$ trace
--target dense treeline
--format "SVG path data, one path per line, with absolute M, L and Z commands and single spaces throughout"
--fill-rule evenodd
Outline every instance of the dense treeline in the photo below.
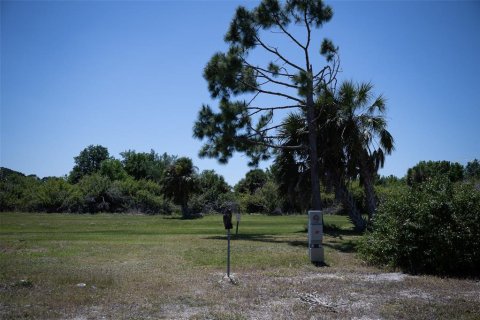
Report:
M 121 159 L 113 158 L 105 147 L 91 145 L 83 150 L 74 158 L 75 164 L 70 173 L 63 177 L 46 177 L 41 179 L 33 175 L 28 176 L 6 168 L 1 168 L 0 181 L 0 210 L 6 211 L 93 213 L 102 212 L 123 212 L 153 214 L 171 214 L 181 210 L 184 217 L 221 211 L 226 206 L 236 203 L 242 212 L 249 213 L 281 214 L 305 212 L 309 204 L 308 177 L 303 180 L 301 171 L 293 172 L 284 170 L 279 163 L 281 156 L 268 170 L 254 169 L 248 172 L 233 188 L 227 184 L 223 177 L 212 170 L 199 171 L 189 158 L 157 153 L 153 150 L 149 152 L 138 152 L 131 150 L 120 153 Z M 402 179 L 392 176 L 375 178 L 376 202 L 390 198 L 431 178 L 446 175 L 451 182 L 480 180 L 480 163 L 476 159 L 465 166 L 445 161 L 423 161 L 408 170 L 407 175 Z M 327 183 L 322 183 L 322 199 L 324 208 L 329 212 L 348 214 L 349 207 L 345 205 L 340 195 L 332 190 Z M 348 189 L 356 208 L 363 213 L 367 213 L 367 202 L 364 189 L 357 178 L 349 182 Z
M 191 160 L 166 154 L 159 155 L 153 150 L 148 153 L 129 150 L 121 153 L 121 160 L 111 157 L 106 147 L 92 145 L 82 150 L 75 159 L 75 165 L 70 173 L 64 177 L 46 177 L 41 179 L 33 175 L 28 176 L 6 168 L 1 168 L 0 187 L 0 210 L 5 211 L 57 212 L 87 213 L 108 212 L 124 212 L 154 214 L 172 214 L 178 206 L 182 207 L 182 212 L 186 217 L 198 212 L 217 210 L 221 206 L 219 202 L 228 200 L 231 189 L 221 176 L 212 171 L 205 171 L 198 173 Z M 191 203 L 195 204 L 191 209 L 187 206 Z

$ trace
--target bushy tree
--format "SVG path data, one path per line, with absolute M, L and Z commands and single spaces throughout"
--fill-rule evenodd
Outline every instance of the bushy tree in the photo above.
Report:
M 191 206 L 194 213 L 222 212 L 221 211 L 225 203 L 233 200 L 233 194 L 231 194 L 231 188 L 221 175 L 217 174 L 214 170 L 203 170 L 198 177 L 198 186 L 197 191 L 193 197 Z
M 235 192 L 235 196 L 239 204 L 242 211 L 249 213 L 266 213 L 268 214 L 281 212 L 281 200 L 279 196 L 278 187 L 274 179 L 273 173 L 259 169 L 253 169 L 246 173 L 245 178 L 241 179 L 234 187 Z
M 71 196 L 74 191 L 74 187 L 70 184 L 63 178 L 49 178 L 42 181 L 34 195 L 34 201 L 32 207 L 33 211 L 50 212 L 63 212 L 68 211 L 68 200 Z
M 417 184 L 421 183 L 429 179 L 440 176 L 446 176 L 452 182 L 461 181 L 463 177 L 464 170 L 462 164 L 446 161 L 421 161 L 413 167 L 408 169 L 406 178 L 408 186 L 413 186 Z
M 0 170 L 0 211 L 31 211 L 35 209 L 35 195 L 41 183 L 41 181 L 35 177 L 25 175 L 19 172 L 6 168 L 1 167 Z
M 134 189 L 129 191 L 131 196 L 129 199 L 129 211 L 140 212 L 150 214 L 171 214 L 173 209 L 170 204 L 165 198 L 163 194 L 162 186 L 155 182 L 150 180 L 141 180 L 137 181 L 130 181 L 133 185 Z
M 428 180 L 389 198 L 379 207 L 379 211 L 373 222 L 372 231 L 365 236 L 360 246 L 360 251 L 363 257 L 371 263 L 393 267 L 398 267 L 407 272 L 416 273 L 425 273 L 443 275 L 480 275 L 480 192 L 470 184 L 461 183 L 455 184 L 446 176 L 436 176 Z
M 175 156 L 171 156 L 166 153 L 159 155 L 152 149 L 149 153 L 143 152 L 137 152 L 133 150 L 129 150 L 119 154 L 123 157 L 122 161 L 125 171 L 131 176 L 138 180 L 143 179 L 149 179 L 157 182 L 161 182 L 164 176 L 166 169 L 174 162 L 176 158 Z
M 480 179 L 480 163 L 477 159 L 473 159 L 475 160 L 468 162 L 465 168 L 465 176 L 466 178 L 475 179 Z
M 91 145 L 86 148 L 80 152 L 78 156 L 74 157 L 75 164 L 72 170 L 69 175 L 69 181 L 72 183 L 77 183 L 83 177 L 94 173 L 100 170 L 101 163 L 105 160 L 110 159 L 109 153 L 107 148 L 100 145 Z
M 78 183 L 78 187 L 81 192 L 82 198 L 82 202 L 83 212 L 93 213 L 102 212 L 109 212 L 111 209 L 111 203 L 108 191 L 111 185 L 112 181 L 108 177 L 100 175 L 99 173 L 93 173 L 93 174 L 84 176 Z
M 120 160 L 114 159 L 109 159 L 102 161 L 99 171 L 101 175 L 108 177 L 109 179 L 113 181 L 118 180 L 122 180 L 127 179 L 128 175 L 122 164 Z
M 399 194 L 406 192 L 409 187 L 407 185 L 404 178 L 401 179 L 392 175 L 387 177 L 383 176 L 379 177 L 376 181 L 375 190 L 380 203 L 386 201 L 390 198 L 398 197 Z
M 254 194 L 258 189 L 262 188 L 265 183 L 267 182 L 268 178 L 266 172 L 261 169 L 254 169 L 247 172 L 244 178 L 237 183 L 234 188 L 236 192 Z
M 268 214 L 282 214 L 281 207 L 281 199 L 278 191 L 278 187 L 276 183 L 271 178 L 256 192 L 260 195 L 259 196 L 263 201 L 264 212 Z

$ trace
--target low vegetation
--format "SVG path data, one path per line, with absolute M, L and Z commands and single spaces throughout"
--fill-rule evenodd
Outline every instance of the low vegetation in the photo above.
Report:
M 307 319 L 320 317 L 330 319 L 360 318 L 409 319 L 452 318 L 476 319 L 480 313 L 480 287 L 477 281 L 438 278 L 429 276 L 413 277 L 368 266 L 356 258 L 356 247 L 361 236 L 352 231 L 352 226 L 344 216 L 326 216 L 325 221 L 329 227 L 324 241 L 327 267 L 317 268 L 308 261 L 305 230 L 306 216 L 288 216 L 274 217 L 255 215 L 246 215 L 242 217 L 238 236 L 234 236 L 232 242 L 232 270 L 236 285 L 225 279 L 226 243 L 221 217 L 214 215 L 197 220 L 183 220 L 177 217 L 99 214 L 93 215 L 2 213 L 0 227 L 0 319 L 144 319 L 149 318 L 164 319 Z
M 372 231 L 366 234 L 359 249 L 366 260 L 376 264 L 398 267 L 407 272 L 415 274 L 422 273 L 462 276 L 468 275 L 480 276 L 480 192 L 470 183 L 453 184 L 445 175 L 416 185 L 412 188 L 389 198 L 383 203 L 377 214 L 372 227 Z

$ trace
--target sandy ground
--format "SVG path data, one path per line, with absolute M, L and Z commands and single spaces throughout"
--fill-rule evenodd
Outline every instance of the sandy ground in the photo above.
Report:
M 305 272 L 298 274 L 285 276 L 266 272 L 241 272 L 232 275 L 233 282 L 219 272 L 184 280 L 187 290 L 173 301 L 156 304 L 155 300 L 127 305 L 104 305 L 82 310 L 73 318 L 77 320 L 130 318 L 145 319 L 363 319 L 480 319 L 480 282 L 475 280 L 444 279 L 427 276 L 412 276 L 399 273 L 377 273 L 340 271 L 335 273 L 321 267 L 319 272 Z

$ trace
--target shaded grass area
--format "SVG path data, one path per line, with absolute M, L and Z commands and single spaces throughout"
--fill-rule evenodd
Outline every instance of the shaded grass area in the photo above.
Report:
M 353 233 L 347 220 L 340 216 L 326 216 L 325 221 L 330 227 L 326 229 L 324 242 L 327 268 L 317 268 L 308 261 L 305 227 L 307 216 L 285 216 L 275 217 L 248 215 L 242 217 L 238 236 L 232 236 L 232 270 L 239 281 L 236 286 L 222 280 L 226 262 L 226 241 L 221 216 L 209 216 L 194 221 L 160 216 L 36 214 L 2 213 L 0 217 L 0 319 L 60 319 L 71 318 L 96 319 L 104 317 L 108 319 L 156 318 L 179 319 L 309 319 L 319 314 L 327 318 L 375 317 L 380 318 L 410 318 L 416 308 L 422 309 L 425 316 L 467 318 L 478 314 L 479 286 L 475 281 L 439 280 L 432 277 L 414 278 L 401 282 L 372 282 L 362 275 L 384 272 L 365 265 L 355 257 L 356 244 L 361 235 Z M 318 294 L 320 300 L 333 306 L 311 305 L 301 299 L 303 294 Z M 403 296 L 397 297 L 399 292 L 406 292 Z

